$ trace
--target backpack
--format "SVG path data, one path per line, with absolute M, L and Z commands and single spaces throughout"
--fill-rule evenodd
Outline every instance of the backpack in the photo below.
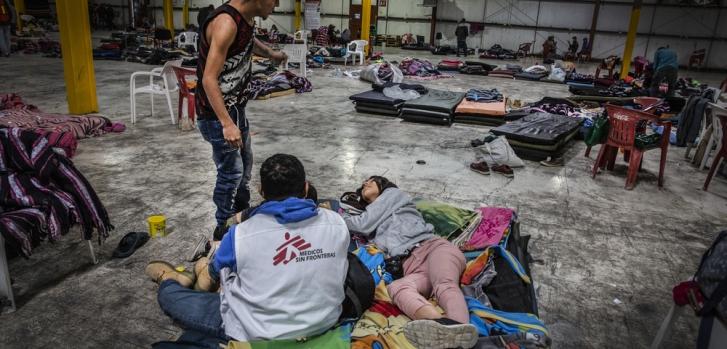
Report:
M 10 13 L 10 9 L 8 5 L 6 3 L 7 0 L 0 0 L 0 25 L 10 24 L 12 18 L 12 14 Z
M 370 271 L 362 261 L 354 254 L 350 252 L 347 254 L 348 266 L 348 270 L 346 275 L 344 287 L 345 293 L 345 297 L 342 304 L 343 308 L 340 319 L 345 319 L 360 318 L 363 313 L 373 304 L 375 289 L 374 279 Z
M 520 234 L 519 221 L 515 220 L 511 226 L 509 233 L 497 248 L 491 247 L 498 252 L 493 254 L 493 261 L 497 275 L 484 290 L 494 309 L 508 312 L 527 313 L 538 315 L 538 310 L 536 294 L 530 276 L 530 261 L 531 257 L 528 252 L 528 247 L 530 236 Z
M 704 253 L 698 269 L 695 275 L 695 279 L 706 300 L 703 306 L 698 313 L 701 316 L 705 316 L 716 315 L 727 322 L 727 231 L 722 231 L 718 236 L 709 249 Z
M 727 231 L 721 231 L 710 248 L 704 253 L 694 278 L 705 300 L 701 308 L 697 311 L 697 315 L 702 317 L 698 333 L 696 348 L 701 349 L 709 348 L 712 343 L 712 331 L 715 316 L 723 320 L 727 320 Z

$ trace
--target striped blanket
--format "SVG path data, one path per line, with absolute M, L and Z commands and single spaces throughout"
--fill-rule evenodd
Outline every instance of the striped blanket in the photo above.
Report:
M 49 136 L 18 128 L 0 129 L 0 231 L 8 246 L 26 256 L 30 256 L 33 247 L 45 240 L 55 241 L 68 232 L 74 224 L 79 224 L 84 238 L 90 241 L 94 231 L 98 232 L 99 242 L 107 237 L 109 233 L 113 229 L 106 210 L 88 181 L 67 157 L 53 150 L 53 141 Z

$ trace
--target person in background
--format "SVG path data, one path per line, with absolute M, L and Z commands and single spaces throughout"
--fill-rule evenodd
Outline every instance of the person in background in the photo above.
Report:
M 571 57 L 575 58 L 577 54 L 579 46 L 579 44 L 578 40 L 576 36 L 573 36 L 568 48 Z
M 662 82 L 666 82 L 668 85 L 668 90 L 666 95 L 672 96 L 678 76 L 678 61 L 676 52 L 667 46 L 658 48 L 654 55 L 653 66 L 654 75 L 651 83 L 650 96 L 657 96 L 661 95 L 659 87 Z
M 202 26 L 205 21 L 209 15 L 213 12 L 215 8 L 212 4 L 211 4 L 206 7 L 199 9 L 197 16 L 197 22 L 199 27 L 202 28 Z
M 341 45 L 346 45 L 351 41 L 351 37 L 350 32 L 348 28 L 345 28 L 341 34 Z
M 556 46 L 554 36 L 549 36 L 543 44 L 542 54 L 544 63 L 551 58 L 551 56 L 555 54 L 556 52 Z
M 336 27 L 332 24 L 331 23 L 328 27 L 328 38 L 329 46 L 333 47 L 334 46 L 338 44 L 338 41 L 336 35 Z
M 459 57 L 461 52 L 463 52 L 464 56 L 467 57 L 467 49 L 468 51 L 466 40 L 469 35 L 469 29 L 467 24 L 464 18 L 458 23 L 455 33 L 457 40 L 457 57 Z
M 12 26 L 16 25 L 18 19 L 11 0 L 0 0 L 0 56 L 9 57 L 11 50 L 11 44 L 10 39 Z

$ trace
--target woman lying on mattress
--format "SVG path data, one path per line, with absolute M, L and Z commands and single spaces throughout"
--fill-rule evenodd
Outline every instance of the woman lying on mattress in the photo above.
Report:
M 463 294 L 459 286 L 460 277 L 465 267 L 465 258 L 459 249 L 446 240 L 434 235 L 432 225 L 426 223 L 409 196 L 386 178 L 378 176 L 373 176 L 366 180 L 358 191 L 358 207 L 364 211 L 359 215 L 344 214 L 344 219 L 351 233 L 356 233 L 368 238 L 387 254 L 389 260 L 401 260 L 403 265 L 403 277 L 391 283 L 387 288 L 394 304 L 413 320 L 405 326 L 405 336 L 417 348 L 471 348 L 476 344 L 478 336 L 476 328 L 469 324 L 469 315 Z M 427 299 L 434 296 L 445 312 L 442 316 Z

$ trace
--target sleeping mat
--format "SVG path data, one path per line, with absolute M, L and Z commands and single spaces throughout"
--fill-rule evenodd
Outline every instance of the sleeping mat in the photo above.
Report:
M 578 132 L 582 119 L 567 116 L 544 113 L 534 113 L 517 120 L 490 130 L 497 135 L 505 135 L 518 156 L 532 160 L 541 160 L 549 156 L 560 156 L 567 148 L 569 142 L 575 135 Z
M 446 125 L 451 124 L 454 111 L 456 107 L 464 97 L 465 93 L 430 89 L 428 93 L 416 99 L 404 102 L 401 116 L 404 120 L 418 122 L 432 123 Z

